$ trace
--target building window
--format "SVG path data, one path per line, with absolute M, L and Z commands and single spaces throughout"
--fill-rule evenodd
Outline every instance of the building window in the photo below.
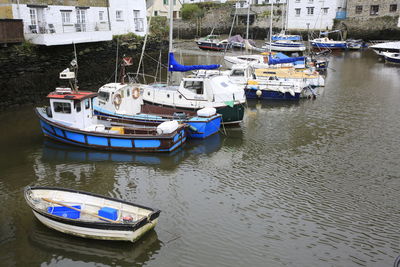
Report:
M 391 12 L 396 12 L 397 10 L 397 4 L 391 4 L 389 10 Z
M 99 21 L 104 21 L 104 11 L 99 11 Z
M 322 13 L 323 15 L 327 15 L 329 10 L 329 8 L 322 8 Z
M 71 11 L 61 11 L 62 22 L 64 25 L 67 24 L 71 24 Z
M 37 25 L 36 12 L 36 10 L 34 9 L 30 9 L 30 15 L 31 25 Z
M 314 13 L 314 7 L 307 7 L 307 15 L 313 15 Z
M 300 16 L 301 12 L 301 8 L 296 8 L 295 10 L 295 14 L 296 16 Z
M 308 0 L 308 3 L 312 4 L 314 1 L 315 0 Z
M 355 7 L 355 13 L 357 14 L 361 14 L 363 10 L 363 6 L 359 5 Z
M 117 10 L 116 13 L 116 20 L 123 20 L 123 11 L 121 10 Z
M 140 18 L 140 10 L 133 10 L 134 22 L 135 27 L 135 31 L 139 32 L 143 32 L 144 30 L 144 23 L 143 18 Z
M 154 16 L 158 16 L 158 11 L 154 11 Z
M 169 5 L 168 0 L 163 0 L 163 3 L 164 5 L 168 5 L 168 3 Z
M 371 5 L 370 10 L 370 15 L 375 16 L 373 15 L 378 15 L 379 9 L 379 5 Z

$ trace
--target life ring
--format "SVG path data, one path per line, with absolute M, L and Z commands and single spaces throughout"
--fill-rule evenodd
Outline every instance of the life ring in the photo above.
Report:
M 140 89 L 136 87 L 137 88 L 133 88 L 132 91 L 132 97 L 135 99 L 139 98 L 140 94 Z
M 120 94 L 115 94 L 113 100 L 114 106 L 118 109 L 120 104 L 122 103 L 122 98 Z

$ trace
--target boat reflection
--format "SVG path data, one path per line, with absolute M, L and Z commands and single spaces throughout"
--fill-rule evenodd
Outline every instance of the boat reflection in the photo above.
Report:
M 133 244 L 129 242 L 107 241 L 91 240 L 72 236 L 54 231 L 44 226 L 36 221 L 33 225 L 29 234 L 29 242 L 32 246 L 44 251 L 44 255 L 51 255 L 52 259 L 43 259 L 43 261 L 50 262 L 56 262 L 68 259 L 75 261 L 93 262 L 99 264 L 103 264 L 109 266 L 125 266 L 142 265 L 149 261 L 153 255 L 157 253 L 162 248 L 162 243 L 158 238 L 157 233 L 153 230 L 144 235 L 139 241 Z
M 160 153 L 136 153 L 116 152 L 91 150 L 67 145 L 49 140 L 45 140 L 43 144 L 42 160 L 49 162 L 59 161 L 86 162 L 111 161 L 114 162 L 132 162 L 144 165 L 155 165 L 166 166 L 169 168 L 176 166 L 187 157 L 191 154 L 211 153 L 217 151 L 221 145 L 221 138 L 219 134 L 212 135 L 205 140 L 192 140 L 183 147 L 171 153 L 166 154 Z

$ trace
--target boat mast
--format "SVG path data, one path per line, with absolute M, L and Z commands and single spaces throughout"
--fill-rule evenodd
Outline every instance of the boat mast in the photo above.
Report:
M 249 40 L 249 29 L 250 13 L 250 4 L 251 0 L 248 0 L 248 6 L 247 15 L 247 19 L 246 34 L 246 39 Z
M 273 0 L 271 3 L 271 7 L 270 22 L 270 31 L 269 33 L 270 37 L 269 50 L 270 54 L 272 50 L 272 31 L 273 15 Z
M 173 1 L 175 0 L 169 0 L 169 15 L 170 19 L 169 28 L 169 51 L 168 55 L 172 52 L 173 48 L 173 42 L 172 44 L 173 36 Z M 167 76 L 167 83 L 168 85 L 171 79 L 172 73 L 172 72 L 169 72 Z M 169 55 L 168 57 L 168 68 L 170 64 L 169 59 Z

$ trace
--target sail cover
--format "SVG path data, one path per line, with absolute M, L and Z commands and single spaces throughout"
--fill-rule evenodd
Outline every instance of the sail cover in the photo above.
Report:
M 270 55 L 268 59 L 268 64 L 275 65 L 275 64 L 292 63 L 298 61 L 304 61 L 305 59 L 305 57 L 296 57 L 278 58 L 272 58 Z
M 301 41 L 301 36 L 299 35 L 273 35 L 272 37 L 272 41 L 288 40 L 297 41 Z
M 169 55 L 169 64 L 168 71 L 172 72 L 176 71 L 181 72 L 185 72 L 193 70 L 210 70 L 218 68 L 222 66 L 217 64 L 211 65 L 189 65 L 187 66 L 179 64 L 175 59 L 174 56 L 173 52 L 170 52 Z

